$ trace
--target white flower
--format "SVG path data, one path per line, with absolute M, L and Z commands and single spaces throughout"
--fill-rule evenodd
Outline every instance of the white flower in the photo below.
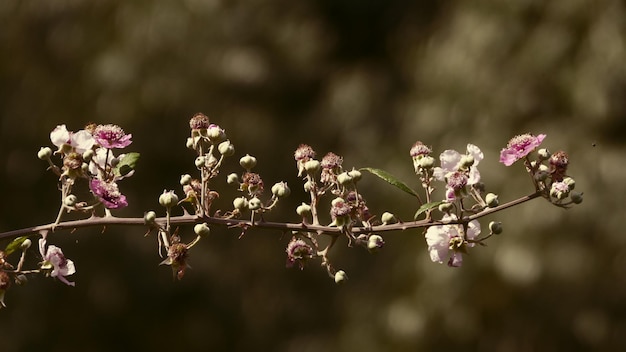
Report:
M 73 261 L 66 259 L 60 248 L 53 245 L 49 245 L 46 252 L 46 240 L 42 238 L 43 239 L 39 239 L 39 249 L 43 259 L 41 267 L 44 270 L 51 270 L 49 274 L 52 277 L 56 277 L 61 281 L 67 285 L 74 286 L 76 283 L 68 281 L 65 277 L 73 274 L 76 272 Z
M 448 225 L 439 225 L 429 227 L 425 235 L 431 260 L 440 263 L 447 261 L 449 266 L 459 267 L 462 263 L 462 253 L 469 247 L 473 247 L 475 244 L 467 240 L 474 240 L 480 233 L 480 223 L 475 220 L 468 222 L 467 233 L 463 238 L 463 226 L 458 224 Z M 445 222 L 457 220 L 457 216 L 445 214 L 441 221 Z
M 75 133 L 68 131 L 65 124 L 59 125 L 50 133 L 51 142 L 61 150 L 64 145 L 68 145 L 74 148 L 77 153 L 83 153 L 87 150 L 91 149 L 95 143 L 95 139 L 93 137 L 89 132 L 85 130 L 81 130 Z
M 467 144 L 467 153 L 464 155 L 454 150 L 447 150 L 440 154 L 441 167 L 436 167 L 434 170 L 434 176 L 437 180 L 444 181 L 447 174 L 453 172 L 460 171 L 463 167 L 462 163 L 465 156 L 472 156 L 474 161 L 469 169 L 468 180 L 467 184 L 472 185 L 478 183 L 480 180 L 480 174 L 477 167 L 480 162 L 484 157 L 483 152 L 476 146 L 472 144 Z

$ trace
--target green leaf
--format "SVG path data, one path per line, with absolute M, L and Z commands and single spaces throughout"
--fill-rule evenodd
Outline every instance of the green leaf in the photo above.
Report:
M 125 176 L 135 169 L 137 163 L 141 153 L 134 152 L 130 152 L 132 153 L 125 154 L 123 158 L 119 162 L 117 166 L 112 170 L 116 176 Z
M 425 212 L 433 209 L 438 207 L 441 204 L 445 202 L 446 201 L 439 201 L 435 202 L 432 202 L 424 204 L 418 209 L 414 216 L 414 220 L 417 220 L 418 216 Z
M 4 251 L 7 256 L 19 249 L 23 242 L 27 239 L 28 239 L 28 236 L 21 236 L 16 238 L 8 244 Z
M 418 197 L 418 194 L 412 189 L 404 183 L 396 178 L 396 177 L 385 171 L 380 169 L 366 167 L 359 170 L 361 171 L 367 171 L 382 179 L 390 184 L 411 195 Z

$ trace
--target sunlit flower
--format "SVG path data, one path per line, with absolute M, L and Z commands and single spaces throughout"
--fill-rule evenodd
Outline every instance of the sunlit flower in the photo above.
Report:
M 95 139 L 100 146 L 110 149 L 115 148 L 123 148 L 131 144 L 132 134 L 126 134 L 120 126 L 111 124 L 105 125 L 98 125 L 95 129 L 93 133 Z
M 478 183 L 480 180 L 480 174 L 477 167 L 484 156 L 483 152 L 476 146 L 472 144 L 468 144 L 466 154 L 461 154 L 454 150 L 447 150 L 440 154 L 441 167 L 436 167 L 433 174 L 435 178 L 441 181 L 445 180 L 445 177 L 450 173 L 466 169 L 464 164 L 468 158 L 473 158 L 473 162 L 469 168 L 467 184 L 472 185 Z
M 502 149 L 500 155 L 500 162 L 508 166 L 525 157 L 541 144 L 546 135 L 542 134 L 535 136 L 531 134 L 522 134 L 524 135 L 519 135 L 513 138 L 508 142 L 507 147 Z
M 429 227 L 425 235 L 431 260 L 434 262 L 443 263 L 445 260 L 449 266 L 458 267 L 462 265 L 462 253 L 466 252 L 467 247 L 473 247 L 475 244 L 470 241 L 475 239 L 480 233 L 480 223 L 475 220 L 468 222 L 467 230 L 463 238 L 463 226 L 458 224 L 444 225 L 438 225 Z M 457 220 L 457 217 L 453 214 L 443 216 L 442 221 L 444 222 Z
M 46 251 L 46 240 L 42 238 L 43 239 L 39 239 L 39 249 L 43 259 L 41 268 L 45 270 L 51 270 L 48 274 L 52 277 L 56 277 L 64 283 L 71 286 L 75 286 L 75 283 L 69 281 L 64 277 L 74 274 L 76 271 L 73 261 L 66 258 L 60 248 L 53 245 L 49 245 Z
M 126 198 L 123 194 L 120 193 L 117 184 L 114 182 L 105 182 L 98 179 L 92 179 L 90 182 L 90 187 L 91 191 L 95 194 L 105 207 L 109 209 L 115 209 L 124 207 L 128 205 Z

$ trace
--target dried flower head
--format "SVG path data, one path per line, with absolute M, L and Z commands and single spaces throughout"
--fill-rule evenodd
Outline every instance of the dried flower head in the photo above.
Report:
M 411 147 L 410 152 L 410 154 L 412 158 L 416 158 L 425 156 L 431 154 L 432 152 L 431 148 L 430 148 L 424 144 L 420 141 L 418 141 Z
M 313 250 L 312 247 L 302 240 L 295 237 L 293 237 L 289 243 L 286 249 L 287 256 L 287 260 L 286 267 L 293 267 L 296 263 L 300 269 L 303 269 L 306 260 L 312 258 L 313 254 Z
M 569 158 L 566 152 L 562 151 L 558 151 L 551 155 L 549 160 L 550 168 L 550 173 L 554 181 L 562 181 L 566 174 L 567 169 L 569 162 Z
M 209 127 L 210 123 L 209 124 L 209 119 L 205 114 L 201 113 L 197 113 L 189 120 L 189 125 L 192 130 L 206 129 Z

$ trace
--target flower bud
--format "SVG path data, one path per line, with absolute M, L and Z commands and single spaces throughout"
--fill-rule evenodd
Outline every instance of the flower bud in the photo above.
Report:
M 186 143 L 186 147 L 189 149 L 194 149 L 194 142 L 193 138 L 187 138 Z
M 76 204 L 77 200 L 77 196 L 71 194 L 67 196 L 66 196 L 64 200 L 64 205 L 70 207 L 74 206 Z
M 311 181 L 308 181 L 304 183 L 304 188 L 305 192 L 310 192 L 312 190 L 313 184 Z
M 375 252 L 377 251 L 384 246 L 384 242 L 383 238 L 379 235 L 374 234 L 376 235 L 373 235 L 369 236 L 368 240 L 367 247 L 370 252 Z
M 499 204 L 498 196 L 492 193 L 488 193 L 485 197 L 485 201 L 488 207 L 493 208 L 498 206 Z
M 305 203 L 302 203 L 301 205 L 296 208 L 296 210 L 297 214 L 303 217 L 310 215 L 311 211 L 311 206 Z
M 497 235 L 501 234 L 503 230 L 502 223 L 500 222 L 495 221 L 491 221 L 489 224 L 489 228 L 491 233 Z
M 88 163 L 89 162 L 91 161 L 94 155 L 94 151 L 91 149 L 87 149 L 82 155 L 84 161 Z
M 51 148 L 47 147 L 41 147 L 37 155 L 39 159 L 43 160 L 47 160 L 51 158 L 52 152 Z
M 256 210 L 260 209 L 262 207 L 262 203 L 260 199 L 256 197 L 251 198 L 248 203 L 248 208 L 253 211 Z
M 207 128 L 207 136 L 212 143 L 219 143 L 223 141 L 226 137 L 226 135 L 223 129 L 221 129 L 218 125 L 212 124 Z
M 196 167 L 196 168 L 201 169 L 206 165 L 206 158 L 203 156 L 199 156 L 197 157 L 196 158 L 194 162 Z
M 354 183 L 358 182 L 362 177 L 362 173 L 360 171 L 353 168 L 352 170 L 348 172 L 348 174 L 352 179 Z
M 242 211 L 248 208 L 248 201 L 244 196 L 236 198 L 233 200 L 233 204 L 234 208 L 239 210 Z
M 20 245 L 20 248 L 23 250 L 27 250 L 32 245 L 32 241 L 30 239 L 26 238 Z
M 320 162 L 314 159 L 313 159 L 304 163 L 304 168 L 309 175 L 315 174 L 316 173 L 320 170 L 321 166 Z
M 397 219 L 395 217 L 395 215 L 389 212 L 384 212 L 381 216 L 381 220 L 383 224 L 384 225 L 393 223 L 397 222 Z
M 247 170 L 250 170 L 256 166 L 257 162 L 256 158 L 247 154 L 241 158 L 239 162 L 242 167 Z
M 182 174 L 179 182 L 181 186 L 187 185 L 190 184 L 190 183 L 192 179 L 191 175 L 187 174 L 184 174 L 183 176 Z
M 163 193 L 159 198 L 159 204 L 169 209 L 170 208 L 178 203 L 179 200 L 177 196 L 174 192 L 175 191 L 165 191 L 165 189 Z
M 144 214 L 144 223 L 148 225 L 153 224 L 155 223 L 156 219 L 156 213 L 153 211 L 149 211 Z
M 227 183 L 230 185 L 239 185 L 240 182 L 239 181 L 238 175 L 236 173 L 232 173 L 227 176 Z
M 574 204 L 578 204 L 582 203 L 583 199 L 583 193 L 577 192 L 571 192 L 570 195 L 571 200 Z
M 210 229 L 207 223 L 206 222 L 204 223 L 200 223 L 195 225 L 194 228 L 194 233 L 197 235 L 201 237 L 205 237 L 209 235 L 210 233 Z
M 338 175 L 337 176 L 337 180 L 339 184 L 344 185 L 344 186 L 352 183 L 353 182 L 353 178 L 350 176 L 348 172 L 344 172 Z
M 435 159 L 431 156 L 427 155 L 420 158 L 419 159 L 417 163 L 418 166 L 425 169 L 429 169 L 433 167 L 435 164 Z
M 542 148 L 538 150 L 538 155 L 540 160 L 546 160 L 550 158 L 551 154 L 546 148 Z
M 278 198 L 283 198 L 289 196 L 290 192 L 289 188 L 285 182 L 279 182 L 275 184 L 274 184 L 271 189 L 273 195 L 277 197 Z
M 570 177 L 565 177 L 562 182 L 563 182 L 568 186 L 569 190 L 573 190 L 575 187 L 575 180 Z
M 220 154 L 226 157 L 230 157 L 230 156 L 234 155 L 235 151 L 234 145 L 228 140 L 226 140 L 218 145 L 218 150 Z
M 336 272 L 334 276 L 334 279 L 337 284 L 340 284 L 346 281 L 348 278 L 346 274 L 343 270 L 340 270 Z
M 461 166 L 464 168 L 469 168 L 474 164 L 475 160 L 473 156 L 471 155 L 464 155 L 461 159 Z

